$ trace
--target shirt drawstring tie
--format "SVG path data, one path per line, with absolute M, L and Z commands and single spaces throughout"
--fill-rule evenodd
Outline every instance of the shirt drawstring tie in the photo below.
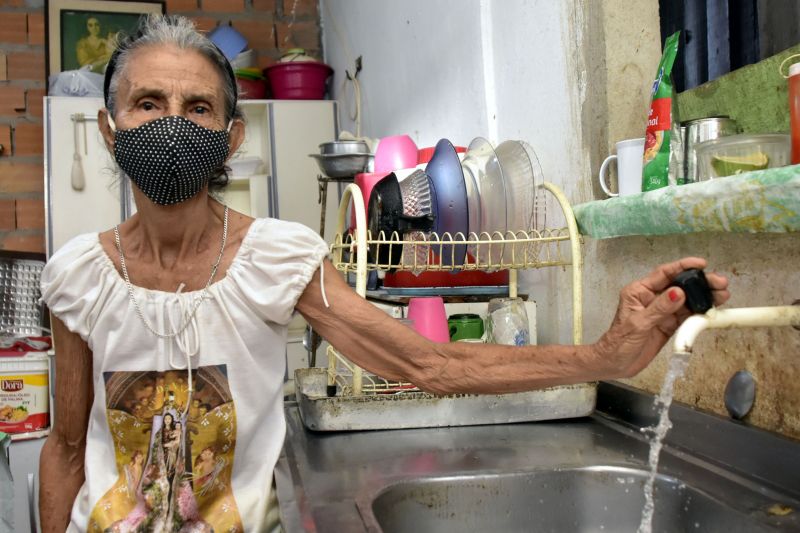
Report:
M 196 313 L 191 319 L 188 325 L 179 333 L 170 339 L 166 339 L 168 346 L 169 363 L 172 368 L 180 370 L 185 368 L 187 372 L 188 396 L 184 413 L 186 414 L 191 404 L 192 396 L 194 391 L 191 362 L 191 358 L 199 353 L 200 345 L 200 336 Z M 180 296 L 185 285 L 181 283 L 176 292 L 176 299 L 180 310 L 180 314 L 184 321 L 192 306 L 187 306 L 184 301 Z M 177 325 L 168 309 L 168 304 L 165 300 L 162 310 L 171 331 L 177 331 L 180 320 Z M 180 350 L 185 356 L 185 367 L 174 360 L 174 344 L 176 344 Z
M 325 290 L 324 281 L 324 276 L 325 268 L 324 270 L 325 261 L 324 257 L 322 262 L 321 262 L 319 267 L 320 271 L 320 288 L 321 294 L 324 304 L 326 308 L 330 308 L 329 302 L 328 302 Z
M 167 339 L 169 362 L 171 368 L 181 370 L 185 368 L 187 372 L 188 396 L 185 412 L 188 412 L 194 390 L 191 363 L 191 358 L 200 352 L 200 336 L 196 313 L 185 328 L 171 339 Z M 325 265 L 324 260 L 320 264 L 320 291 L 325 307 L 330 308 L 325 290 L 324 279 Z M 176 292 L 177 300 L 181 317 L 187 317 L 189 309 L 180 296 L 185 285 L 181 283 Z M 169 310 L 166 300 L 162 311 L 172 331 L 177 331 L 178 327 L 173 318 L 173 314 Z M 185 367 L 174 359 L 175 354 L 174 344 L 176 344 L 185 357 Z

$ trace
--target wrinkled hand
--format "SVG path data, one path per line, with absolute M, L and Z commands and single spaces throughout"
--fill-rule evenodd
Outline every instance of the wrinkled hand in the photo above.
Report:
M 691 312 L 684 306 L 685 294 L 679 287 L 669 287 L 675 277 L 684 270 L 692 268 L 704 269 L 708 263 L 702 258 L 687 257 L 658 267 L 646 277 L 630 284 L 622 289 L 618 308 L 614 319 L 609 329 L 594 346 L 599 360 L 605 362 L 607 373 L 611 378 L 633 377 L 648 365 Z M 714 273 L 706 273 L 706 278 L 711 289 L 715 306 L 723 304 L 730 298 L 727 278 Z

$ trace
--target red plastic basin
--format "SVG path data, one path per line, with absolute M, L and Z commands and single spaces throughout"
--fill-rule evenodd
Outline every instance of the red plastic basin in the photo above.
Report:
M 266 68 L 266 73 L 271 85 L 273 97 L 277 99 L 323 99 L 325 92 L 325 82 L 333 71 L 327 64 L 315 62 L 287 62 L 272 65 Z
M 509 270 L 502 270 L 490 273 L 479 271 L 461 271 L 455 274 L 444 271 L 426 271 L 416 275 L 407 271 L 397 271 L 393 273 L 386 273 L 384 280 L 384 287 L 410 288 L 451 287 L 474 286 L 503 286 L 509 284 Z

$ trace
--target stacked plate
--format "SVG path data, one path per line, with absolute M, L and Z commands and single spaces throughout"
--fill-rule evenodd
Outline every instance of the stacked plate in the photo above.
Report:
M 532 262 L 539 251 L 529 244 L 509 244 L 515 239 L 527 239 L 531 231 L 542 227 L 543 212 L 537 210 L 536 191 L 543 181 L 540 165 L 532 148 L 524 142 L 511 140 L 500 143 L 496 148 L 486 139 L 476 138 L 471 142 L 462 162 L 449 140 L 443 139 L 437 143 L 432 157 L 424 171 L 417 171 L 393 186 L 394 191 L 402 190 L 402 214 L 399 207 L 394 208 L 401 224 L 389 223 L 372 210 L 380 208 L 376 198 L 370 202 L 369 216 L 373 233 L 383 231 L 387 238 L 396 230 L 407 241 L 416 241 L 416 245 L 394 250 L 382 259 L 393 262 L 402 260 L 403 265 L 416 265 L 415 274 L 423 266 L 433 264 L 452 267 L 464 264 L 496 265 L 505 262 Z M 432 221 L 430 229 L 439 237 L 439 244 L 427 245 L 430 235 L 428 228 L 411 228 L 409 222 L 417 217 Z M 486 245 L 447 244 L 451 242 L 490 240 L 505 241 Z
M 483 240 L 503 238 L 507 228 L 507 200 L 505 183 L 502 167 L 491 143 L 485 139 L 478 137 L 471 142 L 462 165 L 465 171 L 465 175 L 469 175 L 477 185 L 477 196 L 471 199 L 473 203 L 477 203 L 480 216 L 477 229 L 470 230 L 476 234 L 473 238 Z M 494 244 L 489 246 L 473 247 L 471 254 L 477 263 L 482 264 L 499 262 L 503 255 L 503 244 Z

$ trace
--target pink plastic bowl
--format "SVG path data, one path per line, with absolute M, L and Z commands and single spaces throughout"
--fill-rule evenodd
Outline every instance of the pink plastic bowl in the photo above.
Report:
M 416 167 L 418 158 L 418 147 L 408 135 L 398 135 L 381 138 L 376 149 L 374 160 L 374 172 L 391 172 L 395 170 Z
M 271 85 L 273 96 L 277 99 L 323 99 L 325 92 L 325 82 L 333 71 L 328 65 L 316 62 L 286 62 L 272 65 L 265 69 Z

